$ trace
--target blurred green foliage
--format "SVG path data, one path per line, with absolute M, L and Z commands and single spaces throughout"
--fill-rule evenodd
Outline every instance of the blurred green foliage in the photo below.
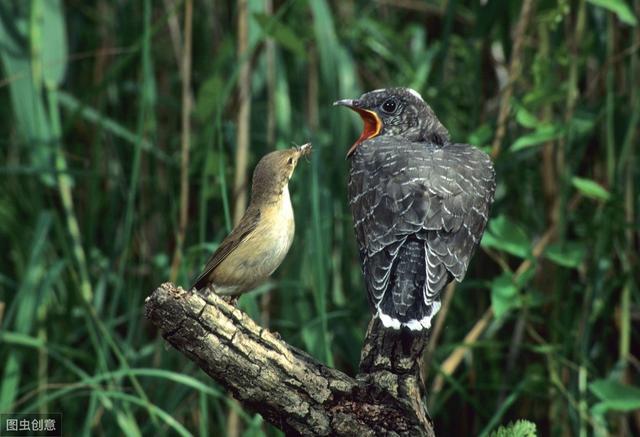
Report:
M 511 423 L 505 427 L 499 427 L 495 432 L 491 433 L 491 437 L 536 437 L 536 426 L 532 422 L 526 421 L 521 420 L 514 423 Z
M 332 108 L 331 101 L 394 84 L 420 90 L 456 140 L 492 150 L 504 86 L 513 86 L 504 136 L 495 157 L 499 185 L 488 230 L 464 282 L 457 287 L 429 365 L 427 389 L 438 376 L 444 383 L 427 396 L 440 435 L 487 435 L 501 424 L 523 417 L 536 424 L 541 435 L 640 434 L 638 247 L 638 157 L 640 0 L 536 0 L 522 35 L 522 52 L 513 52 L 522 3 L 496 0 L 370 1 L 274 0 L 272 13 L 264 0 L 249 0 L 249 55 L 236 54 L 237 2 L 195 0 L 193 28 L 193 97 L 189 213 L 185 250 L 177 282 L 186 286 L 230 227 L 238 86 L 252 87 L 250 160 L 253 164 L 270 150 L 313 141 L 314 157 L 299 166 L 291 186 L 297 225 L 295 244 L 271 283 L 241 300 L 241 306 L 258 320 L 265 314 L 262 297 L 268 292 L 270 326 L 291 343 L 353 375 L 369 315 L 346 201 L 347 151 L 361 125 L 354 115 Z M 239 407 L 183 356 L 163 347 L 163 342 L 141 314 L 145 296 L 169 277 L 179 216 L 182 1 L 7 0 L 0 3 L 1 110 L 0 261 L 0 412 L 63 412 L 65 432 L 72 434 L 180 434 L 223 435 L 229 410 Z M 450 376 L 441 365 L 491 305 L 495 316 Z M 278 434 L 258 416 L 239 410 L 245 435 Z M 249 61 L 253 67 L 252 84 L 237 84 L 239 66 Z M 509 77 L 515 53 L 521 73 Z

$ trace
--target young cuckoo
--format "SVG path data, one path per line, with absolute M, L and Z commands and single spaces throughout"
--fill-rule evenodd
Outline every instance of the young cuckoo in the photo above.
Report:
M 209 290 L 221 295 L 235 296 L 252 289 L 267 279 L 280 266 L 292 243 L 295 229 L 293 211 L 289 194 L 288 183 L 300 158 L 311 154 L 311 144 L 306 144 L 300 147 L 272 152 L 263 157 L 256 166 L 253 177 L 250 203 L 239 223 L 223 241 L 209 260 L 204 270 L 189 289 Z
M 430 328 L 432 319 L 439 309 L 441 293 L 452 279 L 462 281 L 474 251 L 479 243 L 486 225 L 495 190 L 495 172 L 489 156 L 473 146 L 451 142 L 447 131 L 429 106 L 416 91 L 405 88 L 390 88 L 365 93 L 358 99 L 339 100 L 333 104 L 346 106 L 359 113 L 364 122 L 363 132 L 347 154 L 350 161 L 349 198 L 369 301 L 385 327 L 399 329 L 403 326 L 416 331 Z

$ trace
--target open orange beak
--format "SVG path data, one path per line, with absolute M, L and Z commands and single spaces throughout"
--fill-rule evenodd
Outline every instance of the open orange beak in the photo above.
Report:
M 377 114 L 373 111 L 357 107 L 354 100 L 350 99 L 345 99 L 334 102 L 334 106 L 345 106 L 357 112 L 361 117 L 364 123 L 363 131 L 360 136 L 347 152 L 347 158 L 351 156 L 359 145 L 363 142 L 378 135 L 382 129 L 382 122 Z

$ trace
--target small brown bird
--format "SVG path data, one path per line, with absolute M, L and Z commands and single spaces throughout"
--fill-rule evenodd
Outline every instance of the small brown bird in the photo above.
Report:
M 298 147 L 269 153 L 260 160 L 254 172 L 249 206 L 239 223 L 223 241 L 208 262 L 203 272 L 199 275 L 191 289 L 212 291 L 219 295 L 236 296 L 254 288 L 267 279 L 280 266 L 292 243 L 295 231 L 294 216 L 288 188 L 288 183 L 300 158 L 311 153 L 311 143 Z

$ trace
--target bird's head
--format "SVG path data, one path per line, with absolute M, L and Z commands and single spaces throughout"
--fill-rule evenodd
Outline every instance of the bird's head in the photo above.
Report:
M 347 157 L 354 153 L 357 148 L 362 142 L 380 135 L 401 136 L 413 141 L 428 141 L 440 145 L 445 144 L 449 138 L 448 131 L 440 122 L 431 108 L 422 98 L 419 93 L 412 89 L 399 87 L 375 90 L 364 94 L 359 99 L 346 99 L 335 101 L 334 105 L 346 106 L 359 114 L 364 122 L 364 129 L 360 136 L 348 151 Z
M 283 150 L 278 150 L 265 155 L 258 163 L 253 173 L 252 192 L 252 199 L 267 199 L 273 196 L 278 196 L 283 193 L 295 169 L 300 158 L 311 154 L 312 148 L 311 144 L 308 143 L 301 146 Z

